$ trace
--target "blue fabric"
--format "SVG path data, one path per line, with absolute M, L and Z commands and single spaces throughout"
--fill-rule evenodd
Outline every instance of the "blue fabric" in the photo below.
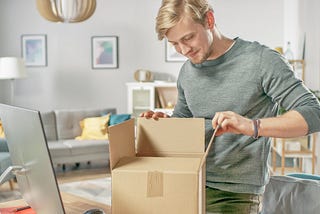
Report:
M 123 122 L 130 119 L 131 117 L 131 115 L 129 114 L 111 114 L 110 116 L 109 125 L 115 125 L 119 123 Z
M 9 152 L 8 146 L 6 142 L 6 139 L 4 138 L 0 138 L 0 152 Z
M 290 173 L 292 174 L 287 174 L 287 176 L 289 176 L 302 179 L 316 180 L 320 180 L 320 176 L 316 175 L 309 174 L 305 173 Z

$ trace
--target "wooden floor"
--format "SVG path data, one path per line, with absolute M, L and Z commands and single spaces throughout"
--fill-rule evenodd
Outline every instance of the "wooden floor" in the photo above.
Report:
M 55 166 L 54 168 L 58 182 L 59 184 L 69 182 L 85 180 L 91 179 L 100 178 L 108 176 L 109 178 L 110 174 L 109 165 L 104 164 L 106 163 L 95 162 L 90 164 L 85 163 L 81 163 L 80 166 L 76 167 L 75 164 L 68 164 L 67 163 L 66 168 L 63 172 L 62 167 L 63 166 Z M 0 192 L 3 191 L 9 191 L 10 189 L 9 182 L 7 182 L 1 185 L 0 186 Z M 15 189 L 19 188 L 16 182 L 14 182 L 14 189 Z
M 61 167 L 62 166 L 56 166 L 55 169 L 58 182 L 58 183 L 62 183 L 69 182 L 85 180 L 110 176 L 110 171 L 109 166 L 104 163 L 101 163 L 97 162 L 89 164 L 85 163 L 81 163 L 79 167 L 76 167 L 76 166 L 72 164 L 66 166 L 66 170 L 64 172 Z

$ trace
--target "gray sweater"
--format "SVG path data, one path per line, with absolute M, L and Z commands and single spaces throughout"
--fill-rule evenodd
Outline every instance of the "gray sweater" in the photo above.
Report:
M 201 64 L 192 64 L 188 59 L 182 67 L 177 81 L 178 93 L 178 99 L 172 117 L 193 117 L 206 119 L 206 143 L 207 145 L 213 132 L 211 121 L 217 111 L 232 111 L 250 119 L 276 116 L 280 105 L 288 110 L 293 109 L 301 113 L 308 123 L 309 133 L 320 131 L 320 107 L 317 98 L 303 85 L 302 81 L 294 77 L 291 67 L 283 57 L 276 52 L 256 42 L 250 42 L 237 38 L 235 43 L 231 49 L 217 59 L 205 61 Z M 249 136 L 227 133 L 217 137 L 207 159 L 207 186 L 233 192 L 262 194 L 269 178 L 268 169 L 268 162 L 271 145 L 271 138 L 261 137 L 256 140 Z

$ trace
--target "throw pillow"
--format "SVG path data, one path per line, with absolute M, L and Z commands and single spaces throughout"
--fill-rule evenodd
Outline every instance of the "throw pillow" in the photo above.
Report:
M 111 114 L 110 117 L 109 125 L 112 126 L 110 125 L 115 125 L 130 119 L 131 117 L 131 115 L 129 114 Z
M 110 116 L 108 113 L 108 115 L 100 117 L 94 117 L 86 118 L 81 121 L 80 122 L 80 127 L 82 128 L 82 132 L 80 136 L 79 136 L 74 139 L 81 140 L 101 140 L 108 139 L 108 131 L 107 133 L 109 118 L 110 120 Z
M 2 122 L 0 120 L 0 138 L 5 138 L 5 136 L 4 131 L 2 126 Z

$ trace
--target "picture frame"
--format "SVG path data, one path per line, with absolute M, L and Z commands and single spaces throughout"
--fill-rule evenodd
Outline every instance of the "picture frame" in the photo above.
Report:
M 167 41 L 169 40 L 165 39 L 165 61 L 168 62 L 183 62 L 187 60 L 187 57 L 184 56 L 176 51 L 174 46 L 169 42 Z
M 92 68 L 95 69 L 110 69 L 117 68 L 119 67 L 118 62 L 119 64 L 118 55 L 118 37 L 116 36 L 94 36 L 91 38 L 92 60 Z
M 25 65 L 30 67 L 31 66 L 47 66 L 47 36 L 44 34 L 24 34 L 26 35 L 21 35 L 21 51 L 22 57 L 25 61 Z

